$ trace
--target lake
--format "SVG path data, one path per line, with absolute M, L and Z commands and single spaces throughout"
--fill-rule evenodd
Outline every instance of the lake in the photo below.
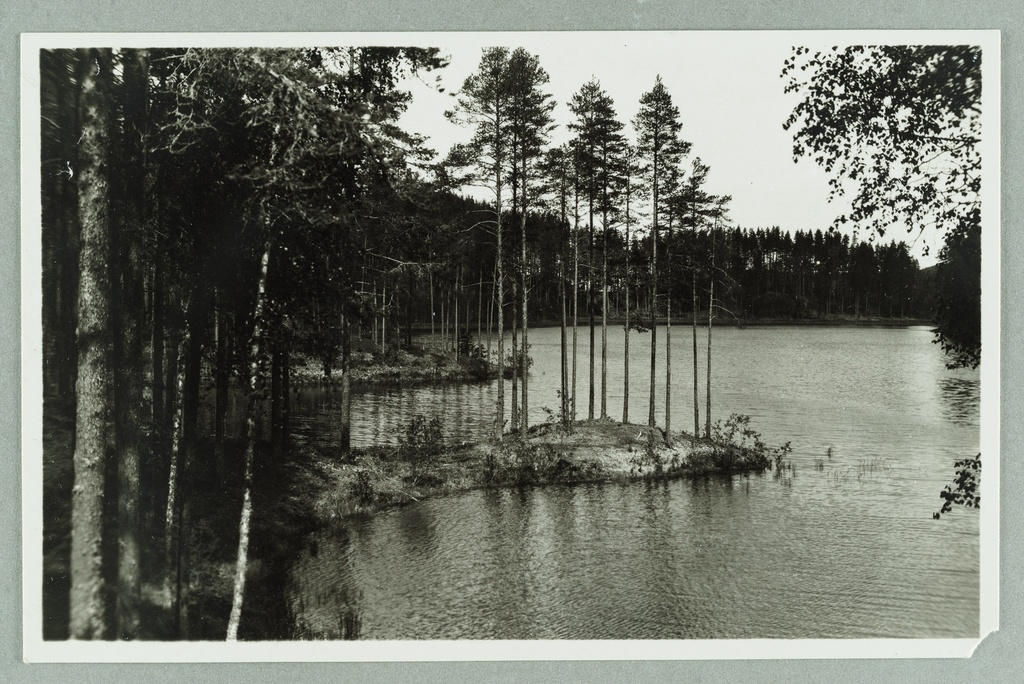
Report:
M 351 524 L 345 533 L 326 537 L 294 563 L 288 590 L 293 610 L 305 636 L 389 639 L 971 637 L 979 630 L 979 511 L 959 508 L 937 521 L 931 517 L 941 504 L 938 493 L 953 478 L 953 461 L 979 452 L 979 373 L 949 370 L 927 327 L 764 326 L 714 329 L 713 420 L 744 413 L 770 444 L 792 441 L 792 471 L 720 479 L 471 492 L 425 501 Z M 414 414 L 440 417 L 448 440 L 475 440 L 490 434 L 496 384 L 361 389 L 354 401 L 353 438 L 357 444 L 393 442 Z M 542 423 L 559 404 L 558 328 L 531 329 L 531 421 Z M 298 444 L 331 450 L 336 442 L 337 394 L 320 388 L 301 388 L 294 399 L 293 426 Z M 692 344 L 689 327 L 673 328 L 673 429 L 693 429 Z M 647 415 L 650 333 L 631 336 L 631 420 L 643 423 Z M 609 330 L 609 416 L 622 418 L 622 329 Z M 587 414 L 588 332 L 581 327 L 578 362 L 579 418 Z M 703 427 L 705 328 L 698 329 L 701 422 Z M 665 338 L 659 328 L 658 372 L 664 384 Z M 658 423 L 664 420 L 664 387 L 658 386 Z

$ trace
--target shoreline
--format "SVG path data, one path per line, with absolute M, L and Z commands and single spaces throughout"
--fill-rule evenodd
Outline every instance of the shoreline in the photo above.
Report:
M 739 319 L 715 318 L 714 327 L 750 327 L 775 326 L 812 327 L 816 326 L 835 327 L 890 327 L 894 328 L 915 327 L 935 328 L 935 323 L 932 319 L 910 317 L 902 318 L 835 316 L 829 317 L 795 318 L 761 318 Z M 530 321 L 530 328 L 558 328 L 562 323 L 557 320 Z M 673 327 L 692 327 L 692 319 L 688 317 L 673 318 Z M 608 327 L 621 327 L 625 325 L 626 319 L 622 317 L 608 317 Z M 429 327 L 412 326 L 412 335 L 429 336 L 430 332 Z M 698 313 L 697 327 L 707 328 L 707 311 Z M 577 328 L 590 328 L 585 321 L 581 321 Z M 663 317 L 657 320 L 658 327 L 666 325 Z M 645 318 L 639 322 L 646 325 L 649 320 Z M 475 327 L 469 331 L 475 338 Z M 631 322 L 636 323 L 637 319 L 632 317 Z M 566 328 L 571 329 L 571 322 Z
M 575 422 L 570 432 L 555 423 L 545 423 L 532 427 L 526 440 L 508 432 L 500 443 L 490 441 L 452 445 L 437 444 L 415 437 L 411 428 L 398 446 L 357 449 L 346 459 L 320 458 L 316 464 L 322 475 L 308 508 L 319 524 L 341 527 L 352 519 L 370 517 L 377 512 L 444 495 L 455 494 L 478 489 L 633 482 L 657 479 L 665 480 L 761 473 L 772 468 L 774 450 L 764 448 L 759 452 L 750 447 L 677 433 L 669 445 L 660 429 L 638 424 L 624 424 L 608 418 Z M 773 462 L 780 467 L 789 467 L 780 459 Z

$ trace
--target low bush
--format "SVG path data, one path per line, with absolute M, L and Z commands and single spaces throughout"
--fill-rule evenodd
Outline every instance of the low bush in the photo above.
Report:
M 791 451 L 791 443 L 787 442 L 779 447 L 769 447 L 762 439 L 760 433 L 749 427 L 750 417 L 742 414 L 733 414 L 723 423 L 717 420 L 712 429 L 712 443 L 708 458 L 715 469 L 724 473 L 747 472 L 753 470 L 765 470 L 773 468 L 779 473 L 788 466 L 784 460 Z
M 414 461 L 421 460 L 430 461 L 444 451 L 445 443 L 441 421 L 437 416 L 429 419 L 418 413 L 407 426 L 404 434 L 399 437 L 399 449 L 403 458 Z

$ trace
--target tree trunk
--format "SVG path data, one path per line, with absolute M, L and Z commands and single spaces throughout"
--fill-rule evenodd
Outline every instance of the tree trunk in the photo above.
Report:
M 514 433 L 518 432 L 520 422 L 519 407 L 518 382 L 519 370 L 518 328 L 517 283 L 513 275 L 511 279 L 510 290 L 512 327 L 511 334 L 511 402 L 510 431 Z
M 593 198 L 589 202 L 589 241 L 588 278 L 588 302 L 587 306 L 589 318 L 590 349 L 589 360 L 589 388 L 588 419 L 593 420 L 595 416 L 595 324 L 594 267 L 594 253 Z
M 205 315 L 207 303 L 202 299 L 206 293 L 197 286 L 190 295 L 190 304 L 187 308 L 187 327 L 190 340 L 185 371 L 184 393 L 181 398 L 183 409 L 183 435 L 182 448 L 191 454 L 196 447 L 198 433 L 198 420 L 201 386 L 202 346 L 200 335 L 205 328 Z
M 405 347 L 408 349 L 412 347 L 412 320 L 414 279 L 412 270 L 410 269 L 407 274 L 407 287 L 405 305 Z
M 569 388 L 568 381 L 567 301 L 565 260 L 567 255 L 566 235 L 567 225 L 564 179 L 561 189 L 561 223 L 560 227 L 563 231 L 560 241 L 559 280 L 559 292 L 561 304 L 560 351 L 561 373 L 561 421 L 564 427 L 568 428 L 570 424 L 568 397 Z
M 524 152 L 522 187 L 521 240 L 521 287 L 522 341 L 522 359 L 520 364 L 522 376 L 521 433 L 525 440 L 529 425 L 528 411 L 529 412 L 528 389 L 529 385 L 528 372 L 529 355 L 528 334 L 528 268 L 526 239 L 527 241 L 527 185 L 526 160 Z
M 666 443 L 671 444 L 672 440 L 671 425 L 671 388 L 672 384 L 671 371 L 671 332 L 672 272 L 671 251 L 673 216 L 670 210 L 669 216 L 667 240 L 665 250 L 665 266 L 669 284 L 666 290 L 666 367 L 665 374 L 666 380 L 665 403 L 665 428 L 664 432 Z
M 560 421 L 564 427 L 568 427 L 569 423 L 568 400 L 568 375 L 567 322 L 567 310 L 564 255 L 565 250 L 563 245 L 563 253 L 559 265 L 559 291 L 561 307 L 560 336 Z
M 712 330 L 714 303 L 715 245 L 715 235 L 712 231 L 711 254 L 711 274 L 709 297 L 709 303 L 707 337 L 706 381 L 705 434 L 707 438 L 711 438 L 711 410 L 712 404 L 711 400 L 712 394 L 711 372 L 712 334 Z
M 102 574 L 102 541 L 105 461 L 108 445 L 107 422 L 110 413 L 111 339 L 110 276 L 109 141 L 112 70 L 110 50 L 92 49 L 83 52 L 79 67 L 80 84 L 81 136 L 79 143 L 79 213 L 81 224 L 81 245 L 79 261 L 77 402 L 72 499 L 70 576 L 70 636 L 74 639 L 99 639 L 105 637 L 104 586 Z
M 351 327 L 348 315 L 343 315 L 342 328 L 341 386 L 340 391 L 341 409 L 339 435 L 340 441 L 339 446 L 342 453 L 347 455 L 351 450 Z
M 115 366 L 118 452 L 118 585 L 117 620 L 119 638 L 130 641 L 138 636 L 140 591 L 139 565 L 141 477 L 141 454 L 147 420 L 143 395 L 144 350 L 143 335 L 145 309 L 143 255 L 145 243 L 145 187 L 146 167 L 143 141 L 148 113 L 148 51 L 129 49 L 124 52 L 124 116 L 126 157 L 130 171 L 125 174 L 125 220 L 119 236 L 121 263 L 120 349 L 121 357 Z
M 184 452 L 184 393 L 186 359 L 191 341 L 191 336 L 187 328 L 175 351 L 177 373 L 174 383 L 177 389 L 175 395 L 180 398 L 172 405 L 173 419 L 171 430 L 170 456 L 168 469 L 164 548 L 165 554 L 165 591 L 169 597 L 171 613 L 177 618 L 181 593 L 179 566 L 181 533 L 180 504 L 184 465 L 182 456 Z
M 692 275 L 693 302 L 692 325 L 693 353 L 693 389 L 694 411 L 694 435 L 699 436 L 699 426 L 700 422 L 699 417 L 698 390 L 698 367 L 697 356 L 698 352 L 697 343 L 697 323 L 699 302 L 697 289 L 696 264 L 694 264 Z
M 488 364 L 493 363 L 492 350 L 492 335 L 494 320 L 495 294 L 496 272 L 496 263 L 492 271 L 492 280 L 489 287 L 489 295 L 487 319 L 487 330 L 486 349 Z
M 572 297 L 572 315 L 573 319 L 572 330 L 572 423 L 576 423 L 577 411 L 577 359 L 578 337 L 578 302 L 579 298 L 578 289 L 579 282 L 578 217 L 579 210 L 578 205 L 578 190 L 575 203 L 573 241 L 573 274 Z
M 622 422 L 626 425 L 629 421 L 629 349 L 630 327 L 630 306 L 629 302 L 630 264 L 629 260 L 630 248 L 630 201 L 631 189 L 629 185 L 631 176 L 627 175 L 626 207 L 625 224 L 625 276 L 624 280 L 625 300 L 624 353 L 623 400 L 623 413 Z
M 249 381 L 249 400 L 246 421 L 246 444 L 244 479 L 244 492 L 239 527 L 239 541 L 234 582 L 233 599 L 227 630 L 227 641 L 236 641 L 241 615 L 246 581 L 247 559 L 252 508 L 256 431 L 255 420 L 258 401 L 258 391 L 261 380 L 263 319 L 268 267 L 272 244 L 268 239 L 263 252 L 254 318 L 254 323 L 250 351 L 251 361 Z
M 650 434 L 653 441 L 653 429 L 655 425 L 656 379 L 656 341 L 657 337 L 656 332 L 657 263 L 657 234 L 658 200 L 657 165 L 655 159 L 654 170 L 653 196 L 652 210 L 653 216 L 651 238 L 652 248 L 650 295 L 651 317 L 651 337 L 650 388 L 648 426 L 652 429 Z
M 483 313 L 482 298 L 483 278 L 484 272 L 481 267 L 480 272 L 478 286 L 478 300 L 477 323 L 477 334 L 475 344 L 478 348 L 482 345 L 482 315 Z
M 503 371 L 504 359 L 504 312 L 503 308 L 504 302 L 503 244 L 502 221 L 502 193 L 501 162 L 496 163 L 495 179 L 496 201 L 496 268 L 497 294 L 496 303 L 498 358 L 498 372 L 494 435 L 497 441 L 501 441 L 504 433 L 504 375 Z M 495 148 L 500 149 L 500 141 L 496 140 Z M 496 125 L 496 130 L 500 133 L 501 129 L 500 125 Z
M 608 239 L 607 210 L 605 210 L 603 220 L 602 279 L 601 287 L 602 291 L 601 353 L 602 357 L 601 364 L 601 379 L 602 383 L 601 390 L 600 418 L 604 419 L 608 417 L 607 408 L 607 333 L 608 285 L 608 276 L 607 272 L 608 258 Z
M 460 348 L 459 302 L 462 283 L 462 269 L 460 265 L 457 273 L 454 291 L 453 292 L 453 331 L 454 349 L 456 360 L 460 358 L 461 349 Z

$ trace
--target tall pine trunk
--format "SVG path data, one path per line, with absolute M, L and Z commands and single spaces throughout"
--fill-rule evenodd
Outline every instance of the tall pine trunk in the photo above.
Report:
M 79 143 L 78 201 L 81 230 L 79 261 L 77 399 L 71 522 L 70 597 L 70 636 L 74 639 L 97 639 L 105 637 L 104 586 L 102 571 L 102 541 L 105 461 L 108 444 L 107 421 L 110 416 L 111 341 L 110 276 L 108 269 L 111 255 L 109 163 L 112 68 L 110 51 L 102 48 L 82 51 L 79 65 L 81 136 Z
M 560 351 L 561 373 L 561 419 L 564 427 L 569 427 L 570 423 L 569 406 L 567 318 L 567 295 L 565 262 L 567 255 L 566 233 L 568 228 L 566 214 L 566 205 L 564 179 L 563 175 L 560 206 L 561 210 L 561 227 L 563 231 L 560 242 L 559 277 L 559 292 L 561 304 Z
M 519 406 L 518 383 L 520 356 L 518 346 L 518 332 L 519 322 L 517 300 L 517 283 L 514 275 L 511 279 L 510 291 L 512 320 L 511 341 L 511 406 L 510 429 L 513 433 L 518 432 L 520 421 Z
M 651 336 L 650 388 L 648 425 L 652 429 L 650 434 L 653 441 L 653 429 L 655 425 L 656 375 L 657 332 L 656 327 L 657 310 L 656 306 L 657 296 L 657 237 L 658 199 L 657 164 L 655 160 L 654 169 L 653 198 L 653 216 L 651 237 L 652 247 L 652 256 L 650 276 Z
M 707 438 L 711 438 L 711 413 L 712 405 L 711 401 L 712 393 L 711 373 L 712 335 L 712 330 L 714 303 L 715 246 L 715 235 L 712 231 L 711 254 L 711 275 L 709 295 L 709 303 L 707 337 L 706 380 L 705 432 Z
M 603 220 L 602 280 L 602 310 L 601 333 L 601 392 L 600 415 L 602 419 L 608 418 L 607 407 L 607 364 L 608 356 L 607 345 L 608 275 L 607 271 L 608 263 L 608 240 L 607 209 L 605 209 Z
M 589 203 L 589 233 L 588 280 L 587 284 L 588 292 L 588 308 L 590 342 L 589 351 L 589 388 L 588 419 L 593 420 L 595 416 L 595 360 L 596 355 L 595 338 L 595 328 L 594 263 L 595 253 L 593 215 L 593 200 L 591 196 Z
M 503 238 L 502 229 L 501 181 L 500 170 L 497 174 L 497 201 L 496 222 L 497 226 L 496 251 L 496 276 L 497 286 L 496 303 L 498 370 L 495 417 L 494 436 L 497 441 L 501 441 L 504 433 L 504 288 L 503 253 L 502 242 Z
M 575 423 L 577 415 L 577 359 L 578 337 L 578 302 L 579 298 L 578 289 L 579 282 L 578 217 L 579 210 L 578 203 L 578 188 L 575 201 L 573 242 L 573 274 L 572 297 L 572 405 L 572 422 Z
M 694 435 L 698 437 L 700 421 L 698 396 L 698 359 L 697 325 L 699 301 L 697 288 L 696 263 L 693 263 L 692 278 L 693 301 L 692 326 L 693 354 L 693 387 L 694 421 Z
M 482 301 L 484 272 L 482 268 L 480 270 L 478 286 L 478 299 L 477 322 L 477 333 L 475 343 L 475 345 L 478 349 L 482 344 L 482 323 L 483 305 Z
M 672 441 L 671 424 L 671 388 L 672 384 L 671 371 L 671 330 L 672 274 L 671 250 L 673 219 L 672 213 L 670 211 L 668 223 L 668 232 L 665 250 L 665 265 L 668 275 L 667 279 L 669 283 L 666 289 L 666 368 L 665 373 L 666 379 L 665 402 L 665 439 L 670 445 Z
M 529 409 L 528 391 L 529 383 L 528 374 L 529 354 L 528 333 L 529 329 L 528 320 L 528 281 L 527 238 L 527 159 L 524 151 L 522 186 L 521 190 L 522 198 L 521 229 L 521 275 L 520 279 L 522 326 L 522 359 L 520 364 L 522 376 L 522 393 L 520 425 L 522 437 L 526 437 L 529 425 L 528 413 Z
M 624 280 L 625 302 L 624 347 L 623 405 L 622 422 L 626 425 L 629 421 L 629 351 L 630 325 L 630 306 L 629 302 L 630 280 L 630 211 L 630 175 L 627 176 L 625 227 L 625 276 Z

